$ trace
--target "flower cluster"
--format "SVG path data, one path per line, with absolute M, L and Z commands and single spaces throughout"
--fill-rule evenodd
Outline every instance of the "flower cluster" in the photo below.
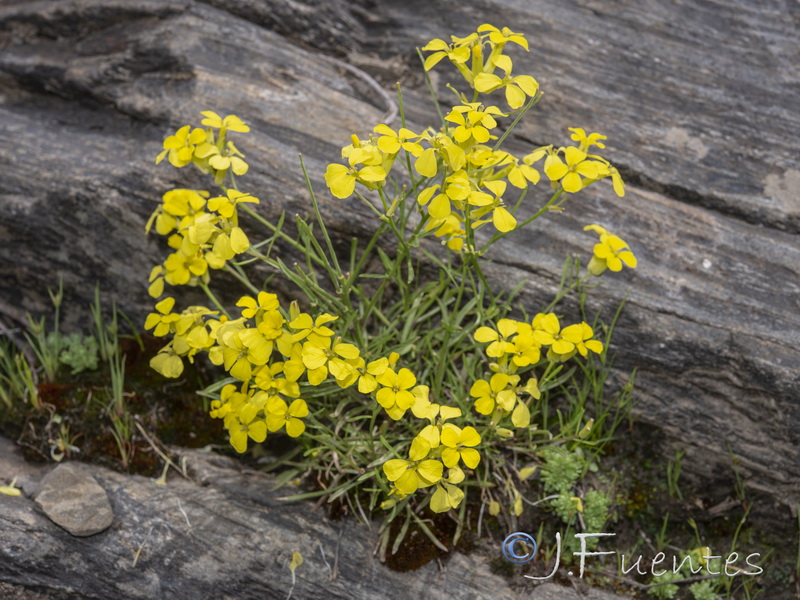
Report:
M 577 354 L 586 357 L 590 351 L 599 354 L 603 349 L 603 343 L 593 338 L 594 332 L 586 322 L 561 327 L 558 317 L 552 313 L 540 313 L 535 315 L 530 323 L 511 319 L 500 319 L 494 328 L 485 326 L 477 328 L 473 338 L 480 343 L 488 344 L 485 350 L 493 372 L 490 378 L 477 380 L 470 389 L 470 395 L 475 398 L 474 407 L 479 414 L 491 416 L 492 423 L 497 425 L 510 414 L 512 424 L 519 429 L 530 425 L 531 415 L 526 397 L 531 397 L 538 400 L 541 396 L 536 377 L 530 376 L 523 385 L 520 370 L 534 369 L 540 362 L 555 363 L 564 362 Z M 542 357 L 542 348 L 547 348 L 546 356 Z
M 534 97 L 538 92 L 538 84 L 534 78 L 528 75 L 512 76 L 512 59 L 503 53 L 507 43 L 514 43 L 528 51 L 528 43 L 523 34 L 513 32 L 506 27 L 501 30 L 489 24 L 482 24 L 473 34 L 460 38 L 452 35 L 450 44 L 441 39 L 434 39 L 421 49 L 432 52 L 425 61 L 424 67 L 427 72 L 446 57 L 453 63 L 470 86 L 478 92 L 487 93 L 503 89 L 509 108 L 516 109 L 522 107 L 528 97 Z M 503 75 L 498 75 L 494 71 L 499 71 Z
M 367 363 L 355 345 L 345 342 L 329 327 L 338 317 L 325 313 L 316 317 L 300 311 L 293 302 L 287 315 L 282 309 L 275 294 L 260 292 L 256 297 L 244 296 L 237 302 L 241 316 L 233 320 L 203 307 L 189 307 L 181 313 L 173 313 L 174 298 L 167 298 L 156 304 L 156 312 L 148 315 L 144 327 L 158 337 L 172 335 L 172 340 L 151 360 L 151 366 L 166 377 L 178 377 L 183 371 L 183 356 L 192 361 L 198 352 L 205 352 L 212 363 L 222 366 L 239 384 L 226 384 L 211 405 L 211 417 L 223 419 L 233 447 L 239 452 L 246 451 L 248 439 L 263 443 L 268 433 L 284 429 L 289 436 L 296 437 L 303 433 L 309 410 L 301 395 L 301 379 L 315 387 L 333 378 L 342 389 L 355 386 L 361 394 L 372 394 L 391 419 L 400 420 L 410 408 L 416 417 L 430 422 L 415 439 L 410 457 L 401 471 L 397 462 L 387 462 L 384 471 L 399 494 L 405 495 L 437 483 L 435 506 L 441 507 L 440 499 L 447 498 L 448 508 L 464 494 L 453 487 L 465 477 L 458 467 L 459 461 L 471 469 L 477 465 L 480 456 L 472 447 L 480 443 L 480 437 L 472 427 L 461 429 L 444 421 L 461 415 L 461 409 L 430 403 L 428 386 L 418 385 L 415 375 L 407 368 L 396 369 L 397 353 Z M 445 465 L 451 470 L 447 479 L 440 482 Z M 433 451 L 438 460 L 427 457 Z
M 163 298 L 146 318 L 145 327 L 157 337 L 172 337 L 151 361 L 151 367 L 166 377 L 178 378 L 184 370 L 184 359 L 193 362 L 198 353 L 205 353 L 212 364 L 220 365 L 237 382 L 224 385 L 211 405 L 210 417 L 222 419 L 232 445 L 239 453 L 247 450 L 248 441 L 264 442 L 268 433 L 283 430 L 292 438 L 303 434 L 310 408 L 301 396 L 302 385 L 318 386 L 332 379 L 342 389 L 354 387 L 362 394 L 371 395 L 391 420 L 399 421 L 410 409 L 417 418 L 430 422 L 413 441 L 409 461 L 388 463 L 385 472 L 398 498 L 435 484 L 432 502 L 434 510 L 443 511 L 458 505 L 465 493 L 454 486 L 465 478 L 459 462 L 473 469 L 481 458 L 474 448 L 481 438 L 472 427 L 443 426 L 446 419 L 461 415 L 460 409 L 430 403 L 428 386 L 420 385 L 411 369 L 396 367 L 399 356 L 395 353 L 368 362 L 356 346 L 343 340 L 329 326 L 340 317 L 325 313 L 315 316 L 300 311 L 294 302 L 287 311 L 281 308 L 277 295 L 262 291 L 255 296 L 242 296 L 237 303 L 241 316 L 233 318 L 202 306 L 192 306 L 176 313 L 174 297 Z M 174 252 L 151 272 L 150 296 L 162 296 L 165 285 L 208 284 L 210 269 L 222 269 L 230 259 L 251 249 L 250 241 L 238 225 L 238 204 L 259 202 L 257 198 L 232 188 L 223 188 L 226 195 L 210 198 L 206 191 L 177 189 L 167 192 L 145 227 L 164 236 Z M 341 198 L 353 193 L 356 182 L 372 187 L 385 177 L 397 152 L 402 148 L 421 158 L 420 168 L 433 157 L 432 150 L 424 151 L 418 143 L 420 138 L 403 129 L 397 133 L 385 126 L 378 126 L 379 139 L 363 142 L 354 136 L 351 144 L 342 151 L 350 166 L 330 165 L 326 177 L 334 193 Z M 209 111 L 203 113 L 208 129 L 184 127 L 166 140 L 158 161 L 169 155 L 170 163 L 179 167 L 192 163 L 218 178 L 229 170 L 238 175 L 247 169 L 230 141 L 223 144 L 226 130 L 244 132 L 250 129 L 236 116 L 221 117 Z M 214 143 L 213 127 L 221 129 Z M 446 478 L 442 477 L 444 467 L 450 469 Z
M 149 294 L 156 299 L 163 294 L 165 283 L 175 286 L 205 284 L 209 282 L 209 269 L 223 269 L 228 261 L 250 249 L 250 241 L 238 224 L 237 206 L 242 203 L 259 204 L 259 199 L 248 193 L 223 187 L 224 195 L 213 197 L 205 190 L 173 189 L 163 195 L 161 204 L 154 210 L 145 227 L 147 233 L 154 227 L 159 235 L 168 236 L 168 245 L 175 251 L 151 270 Z M 217 184 L 221 184 L 225 178 L 246 173 L 249 167 L 242 159 L 242 155 L 227 138 L 227 131 L 250 132 L 249 127 L 234 114 L 223 118 L 213 111 L 204 111 L 202 123 L 206 128 L 192 128 L 188 124 L 164 140 L 164 149 L 157 157 L 156 164 L 167 157 L 173 166 L 180 167 L 193 164 L 204 173 L 213 174 Z
M 603 178 L 611 177 L 617 195 L 624 195 L 624 185 L 618 171 L 605 159 L 590 152 L 593 145 L 603 149 L 603 134 L 587 134 L 580 128 L 569 129 L 577 146 L 538 148 L 521 158 L 487 144 L 497 139 L 498 119 L 509 115 L 496 106 L 463 97 L 446 115 L 440 132 L 430 129 L 417 133 L 404 127 L 396 131 L 385 124 L 378 125 L 366 141 L 352 135 L 351 144 L 341 150 L 349 165 L 330 164 L 324 177 L 332 195 L 343 199 L 352 196 L 358 182 L 369 190 L 377 190 L 388 208 L 382 189 L 398 154 L 403 150 L 414 159 L 414 171 L 423 178 L 415 186 L 418 205 L 427 219 L 425 231 L 441 238 L 450 249 L 459 252 L 469 247 L 472 232 L 489 223 L 499 232 L 505 234 L 518 228 L 517 211 L 528 187 L 539 182 L 542 174 L 533 165 L 544 158 L 543 169 L 557 195 L 574 193 Z M 422 49 L 431 52 L 425 62 L 426 71 L 447 57 L 473 88 L 476 96 L 504 89 L 509 108 L 520 111 L 528 98 L 538 98 L 539 88 L 534 78 L 527 75 L 512 76 L 512 59 L 502 52 L 509 41 L 529 50 L 524 35 L 484 24 L 474 34 L 461 38 L 453 36 L 450 43 L 436 38 Z M 517 199 L 511 204 L 507 199 L 511 187 L 519 190 Z
M 464 497 L 464 491 L 456 486 L 466 478 L 461 465 L 469 469 L 475 469 L 482 458 L 476 448 L 481 442 L 481 436 L 473 426 L 460 427 L 445 421 L 463 416 L 459 407 L 446 406 L 433 403 L 427 398 L 427 389 L 424 395 L 419 395 L 411 408 L 414 415 L 429 422 L 412 441 L 408 453 L 408 459 L 389 459 L 383 466 L 383 471 L 393 486 L 391 493 L 398 498 L 402 498 L 420 489 L 436 486 L 429 503 L 433 512 L 444 512 L 458 506 Z M 397 501 L 393 499 L 383 503 L 385 509 Z
M 235 115 L 230 115 L 223 118 L 213 111 L 205 111 L 201 113 L 205 118 L 200 122 L 207 128 L 193 128 L 189 125 L 182 127 L 174 134 L 166 138 L 163 144 L 163 151 L 156 157 L 156 165 L 166 157 L 173 166 L 180 168 L 192 163 L 203 172 L 213 175 L 217 184 L 221 184 L 230 170 L 236 175 L 244 175 L 248 170 L 248 164 L 243 160 L 244 156 L 227 137 L 227 131 L 245 133 L 250 131 L 249 127 Z
M 385 482 L 370 489 L 390 492 L 382 507 L 414 511 L 428 498 L 431 510 L 442 513 L 462 505 L 466 489 L 460 486 L 470 473 L 479 478 L 483 501 L 491 497 L 495 478 L 519 516 L 523 501 L 508 472 L 500 475 L 501 451 L 491 446 L 529 427 L 564 361 L 604 350 L 586 321 L 562 327 L 555 313 L 539 313 L 529 322 L 491 316 L 477 285 L 486 284 L 480 257 L 495 240 L 524 226 L 589 185 L 607 177 L 620 197 L 625 191 L 619 172 L 597 152 L 606 136 L 571 128 L 571 146 L 543 146 L 519 157 L 499 148 L 516 121 L 504 130 L 499 122 L 508 117 L 520 118 L 541 95 L 534 77 L 516 74 L 506 49 L 509 44 L 529 50 L 524 35 L 485 24 L 464 38 L 434 39 L 424 47 L 426 71 L 448 58 L 472 88 L 472 95 L 462 95 L 442 116 L 441 128 L 418 131 L 379 123 L 365 139 L 354 135 L 342 150 L 342 163 L 327 166 L 324 179 L 332 195 L 343 200 L 355 195 L 380 216 L 382 223 L 359 259 L 360 245 L 353 242 L 349 270 L 344 271 L 312 193 L 318 229 L 299 216 L 294 234 L 266 221 L 246 204 L 259 204 L 259 199 L 238 189 L 236 178 L 249 170 L 243 155 L 228 138 L 230 132 L 248 133 L 249 128 L 239 117 L 204 111 L 201 127 L 184 126 L 166 139 L 156 162 L 166 159 L 177 168 L 191 164 L 214 178 L 222 193 L 215 196 L 204 190 L 176 189 L 166 192 L 145 227 L 166 237 L 171 254 L 151 271 L 149 293 L 158 299 L 144 326 L 157 337 L 169 338 L 150 365 L 165 377 L 176 378 L 199 354 L 224 370 L 228 378 L 214 386 L 209 416 L 222 420 L 234 450 L 241 452 L 279 430 L 294 438 L 304 435 L 306 469 L 315 460 L 340 488 L 333 495 L 364 492 L 364 483 L 383 472 Z M 456 371 L 469 365 L 455 345 L 436 338 L 438 332 L 461 330 L 459 341 L 470 334 L 461 326 L 473 311 L 479 326 L 473 340 L 486 345 L 487 375 L 475 381 L 448 371 L 434 373 L 428 386 L 418 380 L 415 364 L 427 370 L 432 360 L 454 361 Z M 440 286 L 402 287 L 399 301 L 390 297 L 390 278 L 406 272 L 411 285 L 419 237 L 434 235 L 461 258 L 441 263 Z M 316 312 L 302 312 L 297 302 L 282 307 L 279 297 L 250 282 L 243 266 L 256 259 L 297 283 Z M 598 225 L 589 225 L 600 237 L 587 271 L 593 275 L 637 265 L 627 243 Z M 291 267 L 271 256 L 273 243 L 252 243 L 239 224 L 240 211 L 267 227 L 275 239 L 306 255 L 306 266 Z M 249 290 L 229 313 L 208 287 L 211 270 L 226 269 Z M 178 312 L 174 297 L 163 297 L 166 284 L 200 286 L 214 307 L 192 306 Z M 530 187 L 538 185 L 544 174 L 549 181 L 553 197 L 535 211 L 521 205 Z M 375 248 L 387 225 L 400 241 L 396 257 Z M 526 433 L 515 450 L 532 457 L 534 439 Z M 429 330 L 420 344 L 407 340 L 410 327 Z M 386 277 L 367 266 L 376 251 L 386 269 Z M 491 223 L 490 240 L 478 246 L 475 232 Z M 388 179 L 396 163 L 406 170 L 401 184 Z M 506 108 L 499 108 L 486 95 L 504 93 Z M 375 288 L 360 287 L 366 278 L 385 279 Z M 324 270 L 337 294 L 317 278 Z M 344 457 L 338 437 L 353 447 Z M 498 515 L 499 505 L 492 499 L 490 514 Z M 403 328 L 402 344 L 391 336 Z M 411 362 L 404 367 L 396 348 Z
M 154 211 L 146 227 L 148 233 L 154 223 L 157 234 L 168 236 L 168 246 L 174 250 L 162 263 L 151 270 L 149 294 L 157 298 L 163 294 L 165 282 L 171 285 L 195 285 L 199 282 L 207 283 L 209 279 L 208 269 L 222 269 L 230 259 L 249 250 L 251 241 L 238 225 L 236 205 L 240 203 L 259 203 L 258 198 L 229 188 L 224 196 L 209 198 L 209 192 L 185 189 L 174 189 L 164 193 L 161 205 Z

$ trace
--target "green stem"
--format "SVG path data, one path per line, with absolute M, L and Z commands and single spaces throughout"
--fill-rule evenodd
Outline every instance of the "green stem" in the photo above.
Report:
M 224 269 L 231 274 L 256 296 L 261 291 L 254 285 L 238 265 L 233 265 L 229 262 L 225 264 Z
M 217 308 L 221 313 L 230 318 L 230 315 L 227 311 L 219 301 L 210 289 L 206 283 L 201 281 L 199 285 L 211 301 Z
M 539 93 L 535 96 L 534 96 L 520 112 L 512 123 L 495 144 L 492 150 L 495 151 L 499 148 L 505 139 L 511 132 L 526 113 L 531 108 L 536 105 L 543 94 Z
M 521 224 L 519 224 L 512 230 L 508 232 L 496 232 L 485 245 L 481 247 L 480 252 L 482 255 L 491 245 L 513 232 L 522 229 L 536 219 L 549 210 L 554 206 L 555 201 L 565 193 L 562 187 L 559 188 L 548 201 L 545 205 L 541 207 L 538 211 L 528 218 Z
M 326 227 L 322 218 L 313 188 L 301 154 L 299 154 L 300 163 L 311 199 L 313 208 L 317 221 L 319 224 L 334 266 L 338 275 L 342 275 L 341 268 Z M 334 279 L 333 284 L 338 288 L 340 284 L 340 280 Z
M 423 65 L 423 71 L 426 83 L 428 89 L 440 120 L 445 128 L 446 127 L 446 123 L 443 115 L 440 108 L 440 105 L 437 94 L 434 88 L 427 71 L 424 68 L 425 60 L 419 48 L 417 48 L 417 53 Z

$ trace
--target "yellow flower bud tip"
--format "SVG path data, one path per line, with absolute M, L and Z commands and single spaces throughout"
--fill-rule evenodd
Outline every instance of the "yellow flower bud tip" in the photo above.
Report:
M 16 483 L 17 477 L 15 476 L 8 485 L 0 486 L 0 493 L 11 496 L 21 496 L 21 490 L 16 487 Z

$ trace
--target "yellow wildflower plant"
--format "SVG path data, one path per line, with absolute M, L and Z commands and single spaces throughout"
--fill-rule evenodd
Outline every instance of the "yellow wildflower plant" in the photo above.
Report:
M 425 72 L 450 61 L 468 84 L 441 113 L 437 127 L 407 123 L 401 104 L 400 121 L 379 123 L 341 145 L 341 160 L 328 164 L 323 175 L 327 197 L 318 197 L 307 174 L 311 209 L 288 224 L 265 219 L 259 194 L 240 185 L 251 169 L 235 135 L 250 133 L 250 126 L 235 115 L 203 110 L 199 127 L 184 125 L 164 140 L 155 161 L 181 168 L 191 164 L 212 182 L 214 190 L 181 188 L 166 191 L 148 219 L 145 229 L 165 238 L 165 254 L 148 276 L 148 290 L 156 307 L 145 316 L 145 329 L 165 342 L 150 366 L 169 379 L 182 377 L 189 362 L 218 371 L 221 380 L 206 389 L 210 418 L 219 419 L 233 449 L 240 453 L 277 435 L 299 446 L 290 465 L 357 513 L 382 506 L 388 522 L 404 514 L 408 524 L 417 522 L 425 505 L 438 514 L 456 509 L 466 524 L 487 504 L 489 516 L 517 518 L 523 509 L 516 464 L 540 466 L 543 446 L 598 446 L 612 434 L 600 424 L 576 436 L 575 424 L 620 422 L 580 412 L 563 396 L 600 388 L 583 383 L 606 347 L 588 322 L 555 312 L 558 300 L 574 292 L 581 303 L 586 277 L 637 265 L 628 244 L 596 224 L 585 227 L 598 235 L 586 276 L 565 270 L 564 286 L 552 306 L 528 317 L 527 307 L 512 305 L 515 294 L 492 291 L 485 267 L 490 246 L 554 210 L 566 210 L 575 194 L 606 178 L 620 197 L 625 189 L 618 170 L 597 152 L 605 150 L 605 136 L 573 127 L 566 147 L 550 144 L 511 154 L 503 143 L 543 93 L 535 76 L 521 72 L 516 54 L 530 50 L 524 34 L 482 23 L 475 31 L 433 39 L 422 48 Z M 377 223 L 372 238 L 343 244 L 332 239 L 319 206 L 325 201 L 347 208 L 360 202 Z M 208 306 L 175 307 L 182 301 L 180 285 L 194 287 L 208 297 Z M 218 298 L 212 289 L 222 271 L 227 292 Z M 558 424 L 546 406 L 559 399 Z M 270 284 L 277 273 L 292 285 Z M 437 240 L 445 247 L 438 253 L 427 242 Z M 543 172 L 551 186 L 539 186 Z M 381 529 L 387 534 L 410 526 Z

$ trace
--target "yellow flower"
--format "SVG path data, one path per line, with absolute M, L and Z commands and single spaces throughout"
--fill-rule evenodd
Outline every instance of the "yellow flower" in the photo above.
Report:
M 600 340 L 591 339 L 594 334 L 592 328 L 585 322 L 568 326 L 563 329 L 557 339 L 551 346 L 551 352 L 548 353 L 548 358 L 560 361 L 564 361 L 573 356 L 576 352 L 585 358 L 589 351 L 599 354 L 603 351 L 603 344 Z
M 443 40 L 438 38 L 431 41 L 422 48 L 423 51 L 431 51 L 434 52 L 425 59 L 424 68 L 427 72 L 445 57 L 455 64 L 462 64 L 467 62 L 471 56 L 471 52 L 470 48 L 464 40 L 471 42 L 477 39 L 477 35 L 472 34 L 472 36 L 459 41 L 458 43 L 448 44 Z
M 183 362 L 179 355 L 174 350 L 171 342 L 159 351 L 150 361 L 150 367 L 165 377 L 170 378 L 177 378 L 182 374 L 184 367 Z
M 195 150 L 194 154 L 197 158 L 207 161 L 208 166 L 215 171 L 215 181 L 220 184 L 229 168 L 236 175 L 245 175 L 249 169 L 249 165 L 243 160 L 244 156 L 235 146 L 232 142 L 227 142 L 223 150 L 217 144 L 207 143 L 200 146 Z
M 237 452 L 242 453 L 246 451 L 248 438 L 258 443 L 265 441 L 267 434 L 267 425 L 264 419 L 257 416 L 258 411 L 257 407 L 249 403 L 244 403 L 239 410 L 237 414 L 232 415 L 230 419 L 226 419 L 226 426 L 229 432 L 231 444 Z
M 515 109 L 522 107 L 525 103 L 528 97 L 533 97 L 537 94 L 539 87 L 538 83 L 531 75 L 523 75 L 512 77 L 509 69 L 503 78 L 495 74 L 486 72 L 477 74 L 474 79 L 474 89 L 479 92 L 484 93 L 489 93 L 498 89 L 505 88 L 505 92 L 506 100 L 510 108 Z
M 463 148 L 457 145 L 450 137 L 443 133 L 437 133 L 431 140 L 431 144 L 438 154 L 443 158 L 446 163 L 454 172 L 463 168 L 466 163 L 466 154 Z M 433 176 L 435 171 L 431 174 L 424 173 L 418 169 L 422 175 Z M 428 151 L 426 149 L 423 158 Z
M 376 378 L 378 383 L 383 386 L 376 394 L 376 401 L 386 409 L 389 416 L 396 420 L 400 418 L 405 411 L 413 406 L 416 400 L 414 394 L 409 390 L 416 385 L 416 377 L 409 369 L 403 368 L 396 372 L 392 368 L 388 368 Z
M 200 113 L 205 117 L 200 124 L 210 127 L 221 129 L 228 129 L 235 132 L 245 133 L 250 131 L 250 128 L 241 119 L 234 115 L 229 115 L 223 118 L 215 112 L 211 111 L 204 111 Z
M 258 293 L 257 300 L 250 296 L 242 296 L 236 304 L 236 306 L 242 307 L 241 315 L 245 318 L 249 318 L 256 317 L 266 311 L 274 311 L 279 308 L 279 302 L 276 294 L 262 291 Z
M 480 454 L 473 448 L 481 442 L 480 434 L 472 426 L 467 426 L 463 430 L 453 425 L 449 425 L 441 431 L 441 444 L 447 447 L 442 451 L 442 461 L 446 467 L 454 467 L 458 465 L 459 459 L 470 469 L 476 468 L 480 461 Z
M 270 432 L 275 432 L 285 426 L 287 434 L 291 437 L 299 437 L 305 430 L 305 424 L 301 419 L 309 415 L 309 411 L 306 402 L 301 399 L 295 399 L 288 407 L 285 401 L 278 397 L 271 397 L 267 403 L 266 425 Z
M 594 247 L 593 256 L 587 268 L 593 275 L 598 276 L 608 269 L 615 272 L 621 271 L 623 264 L 634 269 L 637 265 L 637 260 L 626 242 L 617 236 L 609 233 L 599 225 L 594 224 L 586 226 L 583 230 L 592 230 L 599 234 L 600 240 Z
M 355 152 L 348 157 L 349 167 L 339 164 L 329 164 L 326 170 L 325 179 L 327 185 L 334 196 L 341 199 L 345 199 L 352 195 L 357 181 L 366 185 L 380 183 L 386 179 L 386 171 L 382 166 L 370 165 L 359 168 L 355 166 L 360 162 Z
M 489 24 L 483 24 L 476 30 L 484 35 L 487 31 L 490 42 L 494 45 L 502 47 L 508 42 L 516 43 L 522 47 L 527 51 L 529 48 L 528 43 L 523 34 L 513 32 L 506 26 L 501 30 L 496 27 Z
M 168 297 L 156 304 L 155 307 L 158 312 L 148 314 L 144 327 L 146 331 L 154 327 L 153 336 L 160 337 L 167 335 L 171 331 L 172 325 L 180 319 L 180 315 L 171 312 L 175 302 L 174 298 Z
M 523 367 L 537 363 L 540 359 L 540 349 L 541 345 L 534 336 L 532 329 L 527 329 L 518 333 L 513 342 L 512 362 L 519 367 Z
M 334 343 L 331 338 L 313 334 L 308 336 L 307 341 L 303 344 L 302 353 L 302 360 L 309 373 L 309 382 L 313 385 L 317 385 L 324 380 L 329 372 L 338 380 L 346 378 L 353 372 L 354 367 L 346 361 L 358 359 L 359 351 L 356 346 L 338 340 Z
M 373 130 L 381 136 L 377 141 L 378 148 L 383 152 L 387 154 L 396 154 L 401 148 L 407 150 L 413 157 L 419 157 L 423 152 L 423 148 L 418 142 L 421 136 L 406 128 L 401 128 L 398 133 L 385 124 L 379 124 Z
M 580 150 L 588 153 L 592 146 L 596 146 L 601 149 L 605 148 L 605 145 L 601 141 L 607 139 L 607 136 L 597 133 L 592 133 L 588 135 L 586 133 L 582 128 L 568 128 L 572 133 L 570 137 L 572 140 L 578 142 Z
M 534 318 L 532 322 L 533 334 L 537 342 L 542 345 L 551 345 L 559 341 L 561 327 L 558 318 L 554 313 L 543 314 L 539 312 Z
M 287 359 L 283 365 L 283 373 L 288 380 L 295 382 L 307 371 L 302 359 L 302 343 L 290 343 L 288 346 L 281 349 L 284 344 L 279 340 L 277 346 L 279 350 Z
M 319 336 L 324 336 L 328 337 L 333 336 L 335 332 L 329 328 L 324 324 L 337 320 L 339 317 L 324 313 L 312 321 L 312 317 L 306 313 L 301 313 L 289 322 L 289 327 L 297 331 L 292 335 L 292 341 L 300 341 L 313 333 Z
M 495 404 L 497 404 L 506 411 L 511 411 L 516 401 L 516 395 L 513 389 L 509 389 L 509 384 L 511 381 L 511 376 L 503 373 L 495 373 L 488 382 L 483 379 L 477 380 L 472 386 L 470 390 L 470 395 L 476 398 L 474 403 L 475 409 L 478 413 L 486 415 L 491 414 L 495 408 Z
M 413 493 L 420 488 L 429 487 L 441 480 L 443 472 L 443 464 L 439 461 L 431 459 L 426 459 L 430 451 L 430 446 L 426 441 L 420 438 L 415 438 L 409 451 L 409 460 L 397 459 L 389 459 L 383 466 L 383 470 L 388 479 L 394 483 L 397 490 L 406 495 Z
M 230 375 L 244 382 L 250 381 L 252 374 L 252 365 L 251 360 L 256 360 L 258 364 L 264 364 L 266 360 L 261 349 L 250 339 L 251 347 L 246 346 L 240 335 L 245 329 L 242 325 L 241 320 L 230 321 L 218 330 L 217 339 L 218 345 L 209 351 L 209 358 L 213 364 L 222 364 Z
M 519 189 L 524 189 L 528 187 L 529 183 L 536 184 L 540 181 L 540 173 L 524 161 L 520 165 L 520 160 L 509 153 L 502 151 L 495 151 L 493 154 L 498 157 L 497 166 L 502 168 L 498 175 L 502 176 L 504 173 L 510 184 Z
M 147 223 L 145 229 L 148 234 L 155 221 L 156 232 L 160 235 L 166 235 L 177 228 L 179 222 L 185 217 L 191 217 L 201 214 L 206 204 L 208 192 L 184 189 L 174 189 L 165 193 L 162 197 L 162 202 L 152 214 Z
M 266 364 L 259 367 L 253 371 L 253 377 L 256 387 L 265 392 L 270 396 L 282 395 L 289 397 L 298 397 L 300 393 L 299 384 L 295 381 L 290 380 L 284 377 L 278 377 L 278 375 L 283 374 L 285 363 L 279 362 L 271 364 Z
M 512 214 L 504 207 L 502 200 L 502 196 L 505 192 L 507 186 L 504 181 L 485 181 L 484 186 L 491 191 L 494 197 L 488 195 L 490 200 L 490 205 L 484 209 L 477 211 L 476 218 L 480 218 L 484 214 L 488 212 L 492 212 L 492 222 L 497 230 L 504 233 L 512 231 L 516 226 L 516 220 Z
M 442 482 L 441 484 L 437 484 L 435 492 L 431 495 L 430 506 L 431 510 L 438 513 L 441 513 L 458 507 L 465 496 L 464 492 L 456 486 L 446 482 Z
M 389 366 L 389 360 L 385 357 L 381 358 L 366 364 L 363 358 L 360 359 L 355 367 L 358 374 L 358 391 L 363 394 L 369 394 L 378 388 L 378 384 L 377 377 L 383 374 Z
M 563 150 L 566 163 L 562 161 L 558 153 L 551 153 L 546 160 L 544 170 L 551 181 L 560 181 L 564 191 L 571 193 L 579 192 L 584 187 L 584 179 L 593 180 L 599 178 L 605 165 L 595 160 L 588 159 L 586 153 L 574 146 L 569 146 Z
M 260 204 L 259 199 L 247 193 L 240 192 L 234 189 L 228 189 L 225 196 L 220 196 L 209 199 L 207 204 L 208 210 L 217 212 L 222 216 L 228 219 L 233 218 L 235 211 L 235 207 L 240 203 L 249 203 Z
M 206 132 L 200 128 L 191 129 L 189 125 L 182 127 L 173 135 L 166 138 L 163 144 L 164 150 L 156 157 L 156 164 L 158 164 L 169 154 L 169 162 L 175 167 L 180 168 L 188 164 L 192 161 L 193 156 L 196 145 L 206 141 Z
M 472 142 L 482 144 L 493 138 L 489 131 L 497 126 L 497 122 L 492 115 L 505 116 L 500 109 L 494 106 L 484 107 L 480 102 L 456 106 L 444 119 L 458 125 L 452 134 L 455 141 L 461 144 Z
M 473 336 L 475 340 L 482 343 L 490 343 L 486 351 L 487 356 L 494 358 L 502 357 L 506 354 L 515 352 L 515 348 L 513 343 L 508 340 L 517 333 L 518 325 L 516 321 L 509 319 L 500 319 L 497 324 L 497 330 L 484 326 L 478 328 Z
M 207 272 L 208 264 L 201 254 L 196 254 L 189 256 L 180 251 L 169 255 L 164 263 L 165 273 L 165 281 L 171 285 L 183 285 L 189 283 L 192 277 L 201 277 Z

